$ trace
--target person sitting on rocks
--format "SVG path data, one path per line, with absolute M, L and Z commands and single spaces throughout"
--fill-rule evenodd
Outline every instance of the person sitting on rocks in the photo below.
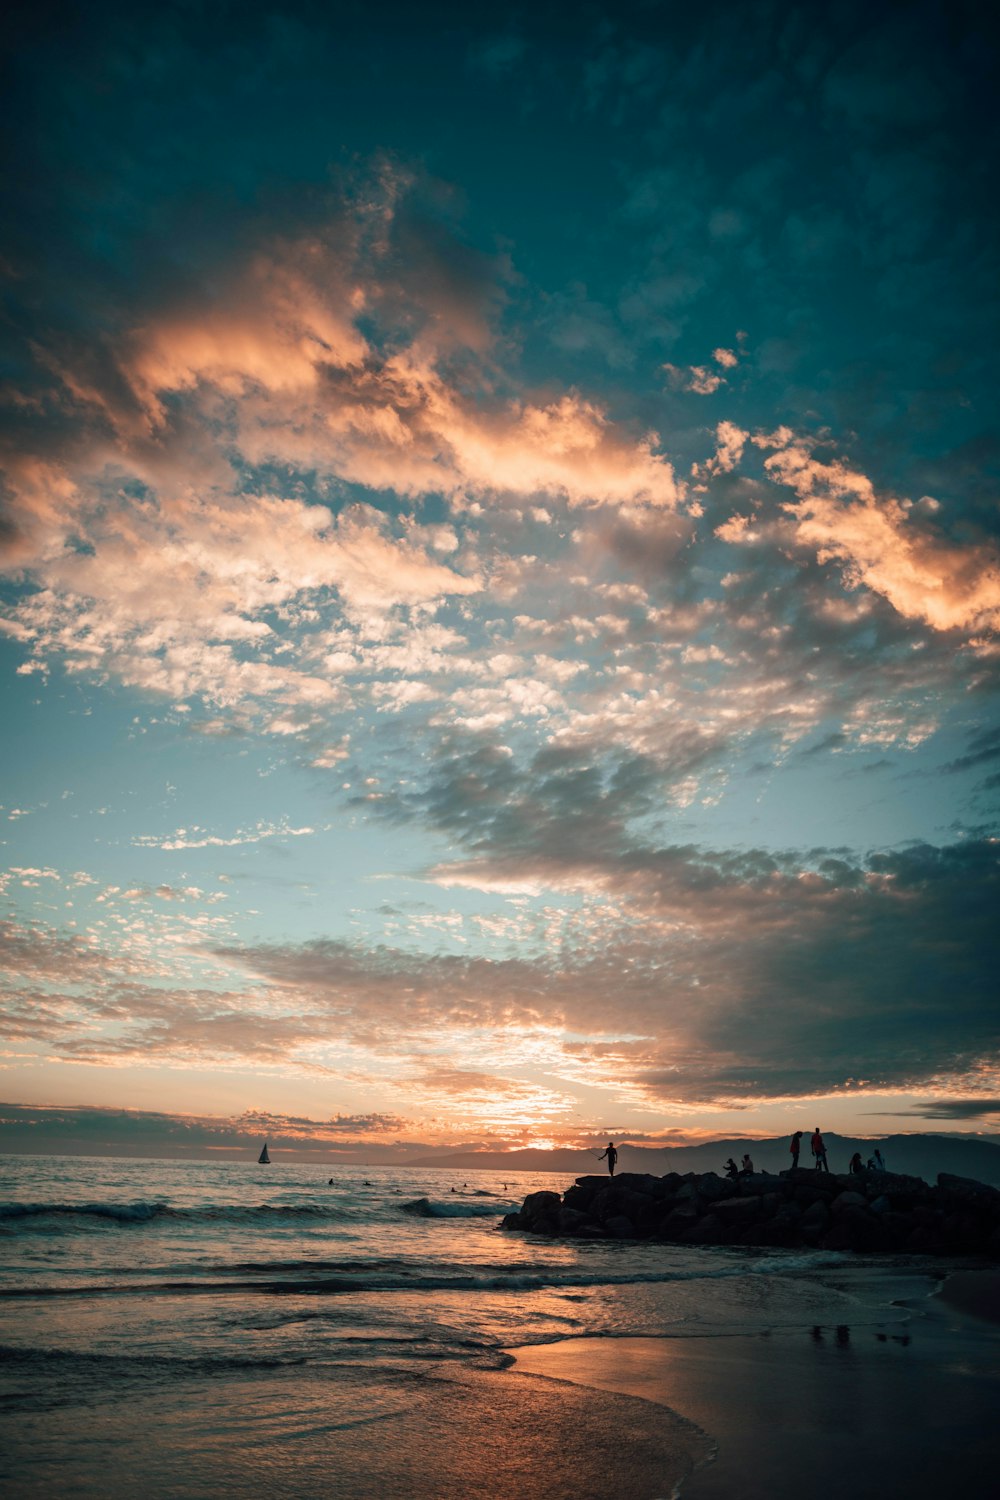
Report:
M 734 1159 L 730 1156 L 725 1165 L 725 1173 L 731 1180 L 736 1180 L 739 1174 L 739 1170 Z
M 854 1175 L 859 1175 L 863 1173 L 865 1169 L 860 1152 L 856 1151 L 851 1158 L 849 1164 L 849 1172 Z
M 875 1148 L 872 1159 L 872 1163 L 876 1171 L 883 1172 L 887 1171 L 881 1152 L 879 1148 Z
M 798 1130 L 792 1134 L 789 1148 L 792 1159 L 792 1171 L 798 1168 L 801 1145 L 801 1141 L 803 1134 L 803 1130 Z
M 826 1149 L 820 1129 L 817 1126 L 811 1138 L 811 1148 L 814 1159 L 815 1170 L 829 1172 Z
M 598 1159 L 607 1159 L 610 1177 L 613 1177 L 618 1156 L 618 1152 L 612 1141 L 609 1141 L 607 1148 Z
M 753 1175 L 754 1169 L 752 1160 L 749 1153 L 745 1153 L 742 1159 L 742 1163 L 740 1176 L 749 1176 Z

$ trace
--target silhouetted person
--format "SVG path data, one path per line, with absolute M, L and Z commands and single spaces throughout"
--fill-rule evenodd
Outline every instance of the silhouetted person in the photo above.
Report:
M 736 1180 L 739 1174 L 739 1170 L 734 1159 L 730 1156 L 725 1165 L 725 1173 L 731 1180 Z
M 613 1178 L 618 1157 L 618 1152 L 613 1142 L 609 1141 L 607 1148 L 598 1159 L 607 1159 L 610 1176 Z
M 811 1148 L 814 1159 L 815 1170 L 829 1172 L 826 1149 L 820 1129 L 816 1127 L 811 1139 Z
M 803 1131 L 798 1130 L 792 1134 L 789 1148 L 792 1159 L 792 1169 L 794 1170 L 798 1168 Z
M 855 1175 L 859 1175 L 863 1173 L 865 1169 L 860 1152 L 856 1151 L 849 1161 L 849 1172 Z
M 745 1153 L 742 1159 L 740 1175 L 745 1176 L 753 1175 L 754 1169 L 752 1161 L 749 1153 Z
M 872 1162 L 876 1171 L 883 1172 L 887 1171 L 880 1149 L 876 1148 L 873 1153 Z

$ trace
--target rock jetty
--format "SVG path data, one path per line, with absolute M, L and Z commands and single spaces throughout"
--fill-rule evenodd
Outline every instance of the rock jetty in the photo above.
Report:
M 657 1176 L 634 1173 L 580 1177 L 563 1195 L 545 1190 L 527 1195 L 520 1210 L 506 1215 L 500 1228 L 558 1237 L 649 1241 L 693 1245 L 730 1245 L 927 1254 L 1000 1256 L 1000 1190 L 971 1180 L 942 1173 L 933 1187 L 916 1177 L 887 1173 L 840 1175 L 797 1169 L 774 1175 L 758 1173 L 734 1180 L 711 1173 Z

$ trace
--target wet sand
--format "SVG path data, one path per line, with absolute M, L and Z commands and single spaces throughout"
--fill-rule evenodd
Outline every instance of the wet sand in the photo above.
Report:
M 63 1391 L 47 1387 L 48 1409 L 41 1415 L 21 1372 L 11 1371 L 12 1420 L 0 1423 L 0 1474 L 5 1500 L 45 1500 L 70 1494 L 78 1500 L 134 1500 L 137 1495 L 182 1497 L 186 1500 L 259 1500 L 266 1495 L 291 1500 L 649 1500 L 670 1496 L 708 1451 L 701 1434 L 659 1407 L 623 1396 L 511 1373 L 434 1364 L 418 1374 L 384 1368 L 294 1369 L 268 1375 L 146 1385 L 139 1371 L 112 1398 L 92 1395 L 83 1372 L 66 1372 Z
M 716 1457 L 683 1485 L 683 1500 L 817 1500 L 884 1500 L 903 1494 L 910 1500 L 939 1500 L 946 1494 L 984 1495 L 1000 1489 L 1000 1439 L 995 1421 L 1000 1391 L 1000 1331 L 992 1324 L 951 1306 L 953 1296 L 978 1307 L 993 1306 L 1000 1280 L 995 1273 L 965 1272 L 949 1297 L 922 1298 L 910 1307 L 909 1321 L 833 1325 L 750 1335 L 637 1338 L 585 1338 L 511 1350 L 516 1370 L 659 1403 L 697 1424 L 716 1444 Z
M 964 1313 L 973 1318 L 1000 1324 L 1000 1270 L 982 1269 L 955 1272 L 946 1279 L 940 1290 L 940 1300 L 952 1310 Z

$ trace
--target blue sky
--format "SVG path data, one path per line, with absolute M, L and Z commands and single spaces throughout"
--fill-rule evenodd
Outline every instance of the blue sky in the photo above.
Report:
M 805 1110 L 848 1129 L 996 1128 L 997 679 L 1000 572 L 997 547 L 995 53 L 978 6 L 772 4 L 512 10 L 164 5 L 155 14 L 109 5 L 16 14 L 6 91 L 12 200 L 5 245 L 0 538 L 4 1098 L 28 1107 L 103 1107 L 270 1124 L 276 1138 L 328 1140 L 340 1148 L 586 1141 L 613 1130 L 638 1141 L 782 1130 Z

